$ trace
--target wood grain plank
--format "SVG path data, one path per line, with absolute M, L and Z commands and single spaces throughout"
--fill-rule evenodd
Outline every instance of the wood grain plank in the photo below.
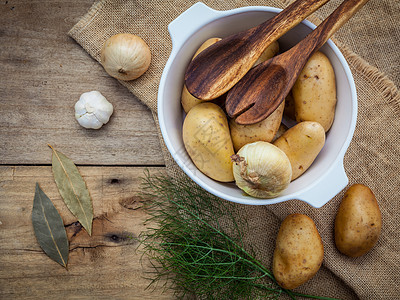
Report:
M 164 165 L 157 132 L 151 113 L 140 101 L 114 79 L 107 75 L 102 66 L 92 59 L 74 40 L 67 36 L 67 32 L 93 4 L 93 0 L 77 1 L 17 1 L 10 0 L 0 3 L 0 93 L 2 97 L 0 104 L 0 164 L 44 164 L 49 163 L 48 143 L 70 155 L 77 164 L 104 165 Z M 74 105 L 82 93 L 98 89 L 114 106 L 114 113 L 109 123 L 99 130 L 88 130 L 78 124 L 74 116 Z
M 148 216 L 142 208 L 143 204 L 137 196 L 141 178 L 144 174 L 144 168 L 122 167 L 79 167 L 92 196 L 95 215 L 92 238 L 88 235 L 68 210 L 59 194 L 51 172 L 51 168 L 46 166 L 28 167 L 0 166 L 0 299 L 59 299 L 63 298 L 130 299 L 172 299 L 172 291 L 163 293 L 163 287 L 159 286 L 145 290 L 150 281 L 145 278 L 151 270 L 147 258 L 141 259 L 141 250 L 135 238 L 151 224 L 143 224 Z M 70 243 L 68 270 L 64 269 L 45 255 L 35 238 L 31 221 L 31 214 L 36 181 L 53 202 L 63 219 Z M 164 168 L 149 168 L 151 173 L 164 172 Z

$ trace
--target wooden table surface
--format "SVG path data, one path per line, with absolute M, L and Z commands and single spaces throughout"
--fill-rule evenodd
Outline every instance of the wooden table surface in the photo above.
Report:
M 0 4 L 0 225 L 0 299 L 57 299 L 61 298 L 150 299 L 172 299 L 172 292 L 162 293 L 163 286 L 145 290 L 150 281 L 145 278 L 151 270 L 146 259 L 142 260 L 135 240 L 126 236 L 137 236 L 145 227 L 144 221 L 147 217 L 137 196 L 141 177 L 146 167 L 151 173 L 164 172 L 164 165 L 156 129 L 150 111 L 114 79 L 109 77 L 100 65 L 92 59 L 74 40 L 67 36 L 67 32 L 92 5 L 94 0 L 71 1 L 41 0 L 3 0 Z M 64 204 L 58 192 L 51 170 L 51 151 L 48 144 L 70 157 L 77 165 L 86 182 L 93 200 L 94 216 L 93 233 L 91 237 L 81 228 Z M 31 215 L 36 181 L 53 202 L 63 219 L 70 242 L 68 271 L 46 256 L 35 239 L 31 219 Z M 114 113 L 109 123 L 100 130 L 86 130 L 77 123 L 74 116 L 74 105 L 82 93 L 98 89 L 114 106 Z

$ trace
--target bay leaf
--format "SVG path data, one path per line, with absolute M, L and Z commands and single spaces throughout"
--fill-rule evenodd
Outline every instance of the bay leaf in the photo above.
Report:
M 56 150 L 50 146 L 53 151 L 52 160 L 52 169 L 55 181 L 59 191 L 65 203 L 71 212 L 78 220 L 89 234 L 91 236 L 93 216 L 93 207 L 91 198 L 85 182 L 76 166 L 71 159 L 70 159 L 62 153 Z
M 32 222 L 36 238 L 43 251 L 52 259 L 61 265 L 66 268 L 68 260 L 69 246 L 67 235 L 63 222 L 56 208 L 48 197 L 41 189 L 37 182 L 35 192 L 32 213 Z

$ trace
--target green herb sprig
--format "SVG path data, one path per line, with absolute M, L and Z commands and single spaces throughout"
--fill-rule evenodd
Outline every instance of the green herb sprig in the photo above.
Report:
M 163 175 L 154 176 L 147 172 L 142 184 L 142 195 L 146 200 L 146 207 L 150 217 L 147 223 L 156 225 L 140 235 L 140 239 L 144 249 L 144 253 L 148 255 L 154 267 L 154 272 L 151 285 L 163 279 L 171 283 L 170 287 L 175 289 L 175 295 L 180 298 L 195 294 L 200 298 L 211 299 L 256 299 L 261 298 L 276 299 L 284 292 L 293 299 L 297 296 L 316 299 L 332 300 L 333 298 L 306 295 L 283 289 L 277 284 L 272 273 L 254 258 L 254 251 L 245 246 L 242 238 L 247 224 L 245 220 L 236 214 L 233 203 L 222 200 L 208 193 L 192 182 L 184 179 L 176 180 Z

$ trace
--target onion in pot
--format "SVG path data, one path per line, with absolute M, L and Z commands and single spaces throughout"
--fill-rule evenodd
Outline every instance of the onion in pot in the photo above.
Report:
M 253 143 L 247 144 L 240 149 L 237 154 L 232 156 L 233 163 L 233 172 L 236 183 L 238 187 L 251 196 L 258 198 L 272 198 L 278 196 L 289 184 L 291 180 L 292 171 L 290 162 L 286 154 L 277 147 L 270 143 L 258 141 Z

